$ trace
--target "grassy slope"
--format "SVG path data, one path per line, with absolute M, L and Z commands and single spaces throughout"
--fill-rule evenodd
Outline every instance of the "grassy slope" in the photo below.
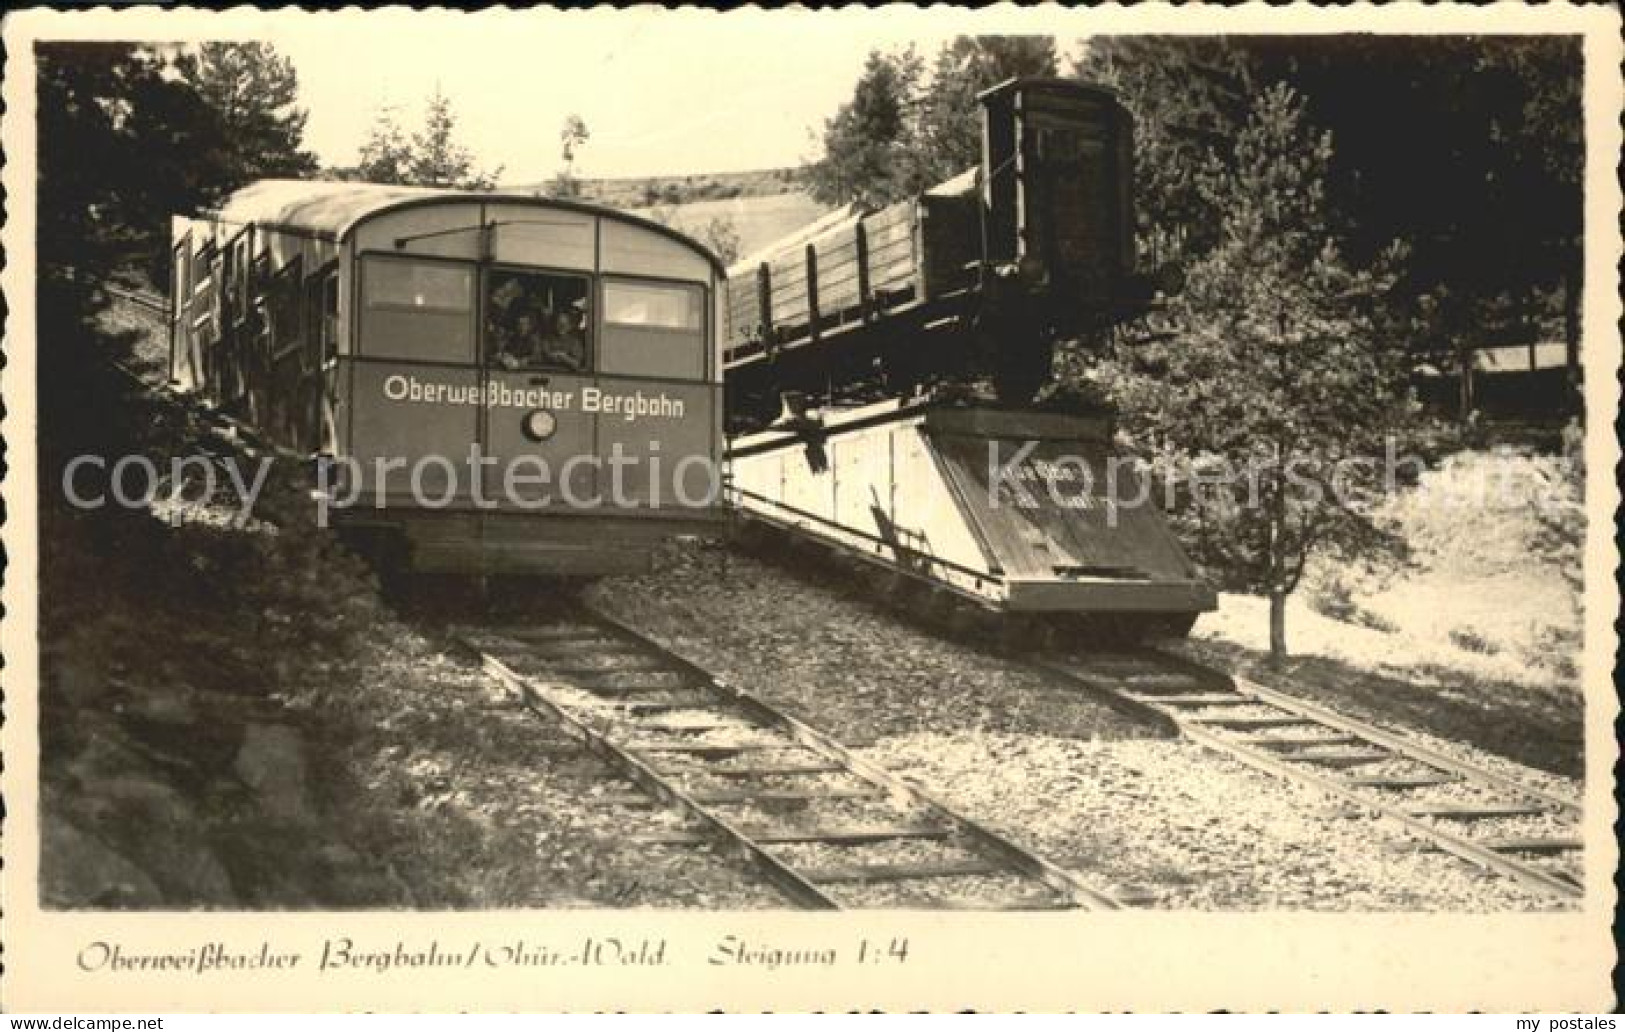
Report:
M 646 206 L 652 193 L 679 197 L 682 203 L 710 196 L 754 197 L 780 193 L 798 188 L 800 171 L 792 167 L 733 172 L 615 178 L 587 178 L 580 180 L 581 195 L 599 203 L 620 207 Z M 503 184 L 501 189 L 516 192 L 546 191 L 552 186 L 552 178 L 523 183 Z
M 1423 477 L 1421 488 L 1394 497 L 1383 513 L 1411 545 L 1411 562 L 1399 568 L 1358 574 L 1324 563 L 1288 605 L 1287 631 L 1293 659 L 1285 675 L 1271 675 L 1264 666 L 1268 632 L 1267 603 L 1261 598 L 1226 595 L 1219 611 L 1199 621 L 1192 645 L 1237 663 L 1261 677 L 1370 717 L 1397 719 L 1446 738 L 1463 738 L 1493 752 L 1551 771 L 1577 775 L 1582 767 L 1582 701 L 1577 667 L 1582 617 L 1575 554 L 1555 555 L 1544 545 L 1533 503 L 1559 488 L 1552 459 L 1512 453 L 1464 452 Z M 1499 486 L 1482 502 L 1472 500 L 1477 482 Z
M 739 255 L 746 256 L 822 217 L 829 210 L 801 191 L 764 196 L 700 201 L 675 206 L 652 209 L 637 209 L 635 213 L 654 217 L 689 235 L 704 239 L 703 232 L 708 223 L 718 218 L 731 222 L 739 237 Z
M 829 210 L 802 189 L 797 168 L 783 168 L 730 173 L 581 180 L 581 197 L 592 202 L 625 209 L 667 224 L 705 242 L 707 225 L 717 218 L 729 222 L 739 237 L 739 255 L 748 255 L 818 219 Z M 547 191 L 550 181 L 505 185 L 503 189 L 518 192 Z

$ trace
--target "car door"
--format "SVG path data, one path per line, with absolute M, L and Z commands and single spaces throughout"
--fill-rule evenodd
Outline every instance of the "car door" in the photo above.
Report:
M 448 507 L 468 498 L 472 485 L 467 466 L 470 448 L 478 437 L 481 370 L 475 360 L 475 311 L 477 270 L 473 263 L 438 258 L 369 254 L 360 258 L 359 345 L 352 367 L 351 449 L 366 497 L 382 494 L 385 504 L 432 508 Z
M 594 419 L 583 410 L 583 397 L 592 383 L 592 279 L 583 273 L 498 265 L 485 269 L 482 287 L 481 338 L 485 399 L 481 437 L 487 462 L 484 475 L 485 496 L 504 509 L 561 511 L 594 509 L 598 503 Z

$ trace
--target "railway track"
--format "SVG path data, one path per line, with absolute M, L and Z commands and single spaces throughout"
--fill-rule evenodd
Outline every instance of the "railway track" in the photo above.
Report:
M 1125 902 L 951 810 L 920 789 L 865 761 L 825 735 L 602 614 L 582 607 L 549 624 L 458 629 L 455 636 L 477 655 L 484 668 L 533 711 L 557 719 L 572 735 L 654 797 L 686 813 L 702 831 L 681 841 L 712 841 L 751 864 L 797 904 L 818 910 L 872 907 L 956 910 L 1097 910 L 1122 908 Z
M 1403 828 L 1427 848 L 1442 851 L 1553 896 L 1574 900 L 1583 896 L 1579 804 L 1441 754 L 1395 734 L 1257 684 L 1154 649 L 1037 661 L 1041 669 L 1173 724 L 1184 736 L 1259 770 L 1314 787 Z
M 125 288 L 103 283 L 101 289 L 114 298 L 128 302 L 156 313 L 168 315 L 168 301 L 161 296 L 144 291 Z
M 1034 626 L 1005 622 L 987 623 L 988 616 L 950 600 L 942 606 L 910 597 L 904 602 L 876 582 L 876 588 L 894 609 L 942 634 L 999 639 L 994 651 L 1062 681 L 1078 685 L 1120 711 L 1153 721 L 1260 771 L 1315 788 L 1404 829 L 1426 849 L 1447 853 L 1554 898 L 1573 901 L 1584 897 L 1580 804 L 1423 747 L 1410 739 L 1182 657 L 1153 648 L 1102 645 L 1102 652 L 1069 656 L 1058 645 L 1053 628 L 1035 636 Z M 840 554 L 821 542 L 812 542 L 822 554 Z M 784 541 L 806 541 L 786 532 Z

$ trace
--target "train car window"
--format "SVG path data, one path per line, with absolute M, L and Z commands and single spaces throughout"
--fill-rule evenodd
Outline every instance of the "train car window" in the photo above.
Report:
M 190 234 L 183 236 L 172 250 L 171 315 L 174 323 L 171 329 L 172 346 L 170 376 L 192 388 L 200 386 L 197 382 L 198 371 L 194 363 L 193 337 L 191 333 L 188 301 L 184 288 L 189 272 Z
M 201 293 L 213 284 L 213 277 L 216 249 L 213 241 L 208 241 L 200 248 L 191 267 L 192 276 L 191 289 L 194 296 Z
M 488 364 L 498 368 L 576 372 L 588 368 L 587 327 L 591 324 L 589 279 L 583 276 L 497 268 L 487 272 L 485 296 L 485 348 Z
M 457 263 L 367 255 L 362 262 L 360 338 L 362 353 L 373 357 L 452 362 L 469 362 L 473 355 L 474 267 Z
M 302 263 L 301 256 L 296 256 L 277 273 L 271 283 L 269 308 L 272 327 L 273 360 L 279 360 L 300 347 L 302 343 L 302 329 L 299 311 Z
M 700 285 L 614 279 L 605 279 L 603 291 L 604 319 L 601 372 L 687 379 L 702 379 L 705 369 L 705 290 Z
M 224 251 L 221 271 L 222 309 L 224 321 L 228 331 L 234 330 L 245 316 L 247 309 L 246 283 L 248 270 L 246 254 L 247 230 L 243 230 L 229 242 Z
M 332 263 L 314 273 L 306 280 L 304 306 L 306 358 L 304 363 L 307 371 L 318 369 L 326 359 L 337 354 L 337 270 Z
M 322 356 L 324 360 L 337 357 L 339 344 L 338 340 L 339 276 L 336 268 L 329 271 L 323 279 L 321 306 L 321 326 Z
M 221 266 L 221 306 L 223 322 L 228 333 L 234 328 L 239 317 L 237 298 L 238 271 L 237 266 L 237 252 L 234 245 L 228 245 Z
M 263 311 L 266 290 L 268 289 L 270 277 L 270 257 L 266 251 L 255 256 L 250 264 L 248 290 L 251 301 L 251 308 Z
M 235 305 L 238 320 L 246 318 L 250 305 L 251 292 L 250 288 L 251 270 L 250 248 L 253 230 L 249 228 L 241 234 L 235 247 L 236 267 L 236 284 Z
M 179 313 L 185 305 L 190 274 L 190 237 L 186 236 L 173 248 L 172 263 L 172 296 L 175 313 Z
M 611 325 L 689 332 L 698 332 L 703 326 L 702 291 L 698 286 L 671 284 L 632 283 L 621 281 L 608 281 L 605 286 L 605 323 Z

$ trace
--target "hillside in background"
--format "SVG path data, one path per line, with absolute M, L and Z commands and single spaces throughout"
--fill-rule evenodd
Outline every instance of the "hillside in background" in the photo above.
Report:
M 579 182 L 581 199 L 623 208 L 648 208 L 660 204 L 683 204 L 698 201 L 767 196 L 801 190 L 803 186 L 803 171 L 795 166 L 739 172 L 618 178 L 581 178 Z M 553 178 L 530 182 L 502 184 L 499 188 L 505 192 L 548 192 L 553 184 Z
M 820 218 L 828 210 L 805 191 L 801 169 L 788 167 L 747 172 L 580 180 L 580 196 L 583 200 L 625 209 L 670 226 L 717 250 L 714 227 L 719 223 L 728 225 L 737 239 L 735 254 L 748 255 Z M 515 192 L 548 192 L 550 181 L 502 185 L 501 190 Z M 723 253 L 724 262 L 732 256 Z
M 821 217 L 829 210 L 803 191 L 765 196 L 742 197 L 724 200 L 703 200 L 682 204 L 633 209 L 634 213 L 664 223 L 716 249 L 707 228 L 719 220 L 731 225 L 738 238 L 737 255 L 742 256 L 753 254 L 772 242 L 796 231 Z

